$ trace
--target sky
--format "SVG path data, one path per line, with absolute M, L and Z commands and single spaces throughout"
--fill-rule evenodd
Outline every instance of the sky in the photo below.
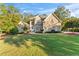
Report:
M 12 5 L 16 7 L 16 8 L 20 10 L 21 13 L 26 13 L 39 14 L 48 14 L 53 13 L 56 9 L 56 8 L 60 6 L 64 6 L 65 8 L 70 10 L 71 12 L 71 16 L 79 17 L 79 4 L 77 3 L 8 3 L 5 5 Z

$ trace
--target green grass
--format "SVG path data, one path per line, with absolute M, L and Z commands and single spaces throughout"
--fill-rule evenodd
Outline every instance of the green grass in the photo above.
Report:
M 0 55 L 3 56 L 9 56 L 7 55 L 12 56 L 47 56 L 45 55 L 53 56 L 58 56 L 56 55 L 60 56 L 62 55 L 63 56 L 67 56 L 67 55 L 71 56 L 74 55 L 72 56 L 76 55 L 75 56 L 79 55 L 79 36 L 77 35 L 69 35 L 57 33 L 52 33 L 54 34 L 50 33 L 48 34 L 33 34 L 35 35 L 24 34 L 10 35 L 7 36 L 6 39 L 2 40 L 0 40 Z

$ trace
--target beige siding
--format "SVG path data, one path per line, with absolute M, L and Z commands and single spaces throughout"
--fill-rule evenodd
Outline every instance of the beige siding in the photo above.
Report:
M 34 17 L 34 20 L 30 21 L 30 30 L 34 32 L 42 32 L 43 29 L 43 32 L 48 32 L 53 30 L 57 31 L 61 31 L 61 23 L 59 19 L 58 19 L 56 15 L 50 14 L 46 19 L 42 20 L 43 19 L 39 16 Z M 32 22 L 33 22 L 33 23 L 32 24 Z
M 58 31 L 56 30 L 60 30 L 61 22 L 60 24 L 59 20 L 54 17 L 54 15 L 50 14 L 44 21 L 43 26 L 44 32 L 54 30 Z M 57 24 L 59 25 L 56 25 Z

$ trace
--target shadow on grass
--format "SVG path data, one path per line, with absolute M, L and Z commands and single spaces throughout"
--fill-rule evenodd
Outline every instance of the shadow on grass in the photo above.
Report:
M 20 47 L 22 44 L 23 46 L 26 41 L 26 39 L 25 38 L 20 36 L 21 35 L 11 35 L 7 37 L 4 41 L 6 43 L 10 44 L 11 45 L 15 45 L 16 47 Z
M 20 47 L 22 45 L 26 46 L 26 47 L 29 47 L 34 45 L 38 46 L 43 49 L 49 56 L 52 56 L 52 55 L 72 55 L 74 52 L 68 51 L 68 52 L 66 51 L 67 49 L 62 49 L 62 47 L 66 46 L 66 45 L 64 45 L 64 43 L 62 41 L 59 40 L 61 37 L 59 38 L 56 35 L 53 35 L 53 38 L 52 35 L 36 35 L 34 34 L 34 35 L 29 35 L 29 34 L 26 34 L 26 35 L 24 34 L 19 35 L 18 33 L 17 35 L 11 35 L 7 37 L 7 38 L 4 40 L 4 42 L 10 44 L 10 45 L 14 45 L 18 47 Z M 64 48 L 67 48 L 68 46 Z M 71 45 L 71 46 L 74 47 Z M 68 45 L 68 44 L 67 45 Z M 70 47 L 70 46 L 69 46 Z

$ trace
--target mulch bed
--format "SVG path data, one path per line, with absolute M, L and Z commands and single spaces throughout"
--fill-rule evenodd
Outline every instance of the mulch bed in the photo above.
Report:
M 63 33 L 71 35 L 79 35 L 79 32 L 63 32 Z

